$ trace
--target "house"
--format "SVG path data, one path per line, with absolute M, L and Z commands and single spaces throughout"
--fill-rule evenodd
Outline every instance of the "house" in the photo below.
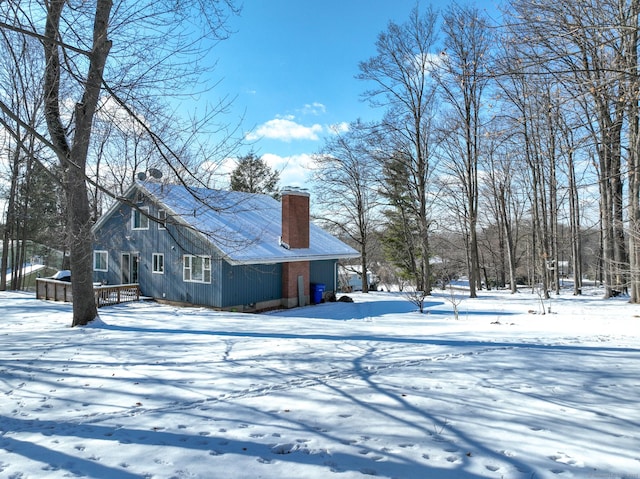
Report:
M 136 181 L 94 226 L 94 280 L 107 284 L 139 283 L 142 295 L 172 302 L 206 306 L 225 310 L 250 311 L 305 305 L 320 292 L 338 291 L 338 261 L 360 256 L 358 252 L 311 222 L 309 216 L 309 193 L 298 189 L 283 190 L 281 202 L 265 195 Z
M 344 292 L 359 291 L 363 291 L 362 266 L 360 265 L 346 265 L 340 264 L 338 268 L 339 284 L 339 289 Z M 376 289 L 379 280 L 372 271 L 367 271 L 367 278 L 369 289 Z

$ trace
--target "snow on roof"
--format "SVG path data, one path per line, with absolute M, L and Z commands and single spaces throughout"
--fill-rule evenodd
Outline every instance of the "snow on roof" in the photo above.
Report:
M 287 249 L 281 245 L 280 239 L 282 232 L 281 203 L 268 195 L 187 187 L 180 185 L 164 185 L 148 182 L 138 182 L 136 185 L 139 189 L 168 210 L 171 216 L 176 217 L 207 238 L 220 252 L 225 259 L 233 264 L 263 264 L 298 261 L 329 259 L 342 259 L 358 257 L 360 253 L 314 224 L 310 222 L 310 247 L 302 249 Z

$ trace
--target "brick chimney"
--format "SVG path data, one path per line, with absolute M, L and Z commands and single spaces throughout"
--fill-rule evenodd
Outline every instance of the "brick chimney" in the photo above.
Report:
M 309 224 L 310 218 L 309 207 L 310 201 L 308 192 L 302 190 L 290 188 L 282 191 L 282 241 L 286 247 L 293 249 L 300 248 L 309 248 Z
M 298 189 L 290 188 L 282 191 L 282 225 L 281 246 L 291 249 L 309 248 L 310 196 L 308 192 Z M 287 308 L 308 304 L 310 297 L 310 261 L 283 262 L 282 269 L 282 284 L 283 306 Z

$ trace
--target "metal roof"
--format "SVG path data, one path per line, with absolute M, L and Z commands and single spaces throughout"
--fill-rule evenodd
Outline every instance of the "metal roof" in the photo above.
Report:
M 181 185 L 169 185 L 151 182 L 135 182 L 125 194 L 125 198 L 131 198 L 139 191 L 166 210 L 170 219 L 190 228 L 210 242 L 230 264 L 267 264 L 298 261 L 310 261 L 328 259 L 343 259 L 359 257 L 360 253 L 312 222 L 309 233 L 310 248 L 288 249 L 282 245 L 281 238 L 282 230 L 281 203 L 268 195 L 189 187 Z M 98 229 L 103 218 L 93 227 Z M 103 216 L 108 217 L 114 208 Z

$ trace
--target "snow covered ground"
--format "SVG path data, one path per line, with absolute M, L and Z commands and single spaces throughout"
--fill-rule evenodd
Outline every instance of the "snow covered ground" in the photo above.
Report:
M 44 270 L 46 266 L 42 264 L 29 264 L 31 263 L 23 265 L 25 266 L 22 269 L 22 276 L 26 276 L 33 273 Z M 12 279 L 12 273 L 10 269 L 6 274 L 6 280 L 9 284 Z M 0 250 L 1 252 L 1 247 Z
M 535 293 L 482 292 L 479 299 L 460 302 L 460 319 L 455 321 L 448 292 L 429 299 L 428 314 L 417 314 L 416 307 L 395 293 L 352 294 L 355 303 L 333 303 L 260 315 L 224 313 L 195 308 L 178 308 L 143 302 L 100 309 L 100 320 L 90 327 L 71 329 L 70 305 L 36 300 L 33 295 L 0 291 L 0 477 L 14 479 L 80 477 L 128 479 L 139 478 L 258 478 L 345 479 L 370 477 L 399 478 L 568 478 L 639 479 L 640 471 L 640 308 L 621 299 L 601 300 L 598 293 L 577 299 L 568 293 L 551 299 L 551 314 L 545 314 Z

